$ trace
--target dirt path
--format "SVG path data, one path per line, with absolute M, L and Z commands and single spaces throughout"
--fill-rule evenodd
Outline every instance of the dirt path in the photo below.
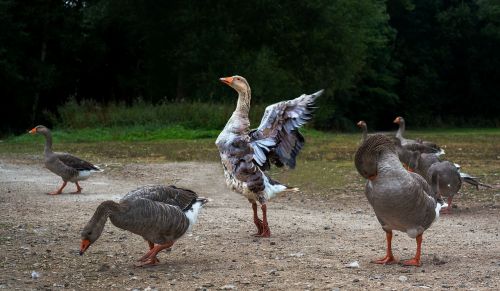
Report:
M 385 250 L 385 236 L 361 191 L 361 187 L 342 200 L 328 199 L 319 200 L 307 194 L 289 194 L 280 196 L 269 204 L 269 217 L 272 234 L 272 239 L 256 239 L 250 236 L 254 231 L 249 202 L 225 188 L 220 167 L 217 163 L 186 163 L 109 165 L 105 172 L 94 176 L 82 183 L 84 194 L 51 196 L 43 194 L 59 185 L 60 180 L 41 165 L 40 161 L 3 159 L 0 163 L 0 288 L 13 289 L 141 289 L 176 290 L 213 289 L 379 289 L 384 290 L 417 289 L 500 289 L 500 212 L 497 205 L 462 205 L 453 215 L 444 217 L 424 234 L 423 255 L 423 268 L 408 268 L 397 265 L 385 266 L 370 264 L 370 260 L 383 255 Z M 117 199 L 138 185 L 164 183 L 187 187 L 213 200 L 205 208 L 191 234 L 178 241 L 170 253 L 159 253 L 161 265 L 150 268 L 134 268 L 133 262 L 146 251 L 147 245 L 140 237 L 121 230 L 108 223 L 102 236 L 83 257 L 78 255 L 79 232 L 100 202 L 107 199 Z M 393 242 L 395 255 L 402 260 L 414 255 L 416 242 L 399 232 Z M 346 268 L 345 264 L 359 261 L 360 268 Z M 74 190 L 74 185 L 68 185 L 66 193 Z M 37 279 L 32 278 L 33 271 L 40 275 Z

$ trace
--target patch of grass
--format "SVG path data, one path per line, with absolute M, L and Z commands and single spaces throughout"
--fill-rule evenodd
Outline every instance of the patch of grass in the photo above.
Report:
M 98 164 L 123 163 L 132 163 L 136 162 L 149 163 L 180 161 L 219 162 L 219 154 L 214 143 L 219 131 L 208 131 L 207 135 L 200 139 L 192 131 L 176 128 L 153 129 L 146 135 L 139 133 L 144 127 L 104 129 L 96 131 L 89 129 L 68 131 L 55 131 L 54 151 L 66 151 Z M 361 134 L 344 134 L 326 133 L 308 129 L 303 131 L 307 143 L 299 155 L 296 170 L 289 170 L 273 168 L 271 175 L 279 181 L 317 195 L 348 195 L 361 192 L 364 182 L 355 169 L 353 159 L 361 138 Z M 500 184 L 500 170 L 498 166 L 500 158 L 500 129 L 461 129 L 455 130 L 409 131 L 407 138 L 420 138 L 438 143 L 447 151 L 443 158 L 461 165 L 464 172 L 480 177 L 482 182 L 492 185 Z M 22 137 L 12 138 L 0 144 L 0 157 L 26 158 L 26 154 L 43 156 L 43 137 L 26 135 Z M 476 191 L 472 187 L 464 186 L 465 199 L 481 199 L 485 201 L 495 201 L 499 199 L 497 189 Z M 120 135 L 128 135 L 134 129 L 138 134 L 125 138 Z M 102 141 L 103 136 L 111 136 L 110 140 Z M 184 139 L 175 139 L 171 136 L 180 137 Z M 177 136 L 172 132 L 178 132 Z
M 194 139 L 213 138 L 219 134 L 220 130 L 196 129 L 187 129 L 181 126 L 172 126 L 168 127 L 135 125 L 137 126 L 123 127 L 95 128 L 69 129 L 65 130 L 52 130 L 54 143 L 63 142 L 90 142 L 113 141 L 148 141 L 172 139 L 185 139 L 190 140 Z M 22 143 L 31 142 L 35 139 L 44 139 L 39 135 L 35 138 L 29 134 L 18 135 L 6 139 L 5 142 L 10 143 Z

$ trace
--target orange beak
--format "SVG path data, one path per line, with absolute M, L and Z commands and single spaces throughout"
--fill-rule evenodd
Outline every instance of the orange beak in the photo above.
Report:
M 32 129 L 27 133 L 34 134 L 37 132 L 36 127 Z
M 400 117 L 398 117 L 392 122 L 399 124 L 400 122 Z
M 223 77 L 225 78 L 220 78 L 219 80 L 224 83 L 228 85 L 232 85 L 231 84 L 233 81 L 233 77 Z
M 87 250 L 91 243 L 90 242 L 88 239 L 84 239 L 81 241 L 81 245 L 79 254 L 82 255 L 83 255 L 86 250 Z

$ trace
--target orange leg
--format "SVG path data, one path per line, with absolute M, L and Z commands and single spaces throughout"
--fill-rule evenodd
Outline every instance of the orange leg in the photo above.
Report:
M 448 207 L 446 208 L 441 210 L 440 213 L 443 214 L 451 214 L 452 212 L 452 198 L 450 195 L 447 200 Z
M 257 204 L 255 201 L 251 201 L 252 205 L 253 212 L 254 218 L 254 222 L 257 228 L 257 233 L 254 234 L 254 236 L 261 236 L 263 232 L 263 224 L 262 220 L 259 219 L 257 211 Z
M 262 237 L 269 238 L 271 234 L 270 229 L 268 225 L 267 218 L 267 206 L 266 204 L 262 204 L 261 206 L 263 217 L 262 224 L 262 228 L 263 230 L 261 234 L 256 236 Z
M 392 253 L 392 231 L 386 231 L 386 238 L 387 244 L 386 255 L 384 258 L 377 260 L 371 261 L 372 263 L 379 264 L 392 264 L 397 262 L 394 257 Z
M 416 237 L 417 244 L 417 248 L 415 257 L 413 259 L 405 261 L 403 263 L 404 266 L 417 266 L 417 267 L 421 265 L 420 261 L 421 251 L 422 238 L 422 234 L 421 234 Z
M 73 192 L 70 193 L 74 194 L 78 194 L 82 192 L 81 191 L 83 188 L 79 185 L 78 181 L 76 182 L 75 183 L 77 187 L 77 191 Z
M 162 250 L 170 248 L 174 243 L 175 242 L 167 242 L 167 243 L 159 245 L 159 244 L 153 245 L 153 247 L 142 257 L 138 260 L 140 262 L 135 266 L 139 266 L 137 267 L 156 265 L 159 261 L 156 256 L 157 256 L 158 252 L 162 251 Z M 151 242 L 148 242 L 151 248 Z
M 49 195 L 57 195 L 62 193 L 62 191 L 66 185 L 68 183 L 65 181 L 63 181 L 63 183 L 61 187 L 57 190 L 52 192 L 46 193 Z

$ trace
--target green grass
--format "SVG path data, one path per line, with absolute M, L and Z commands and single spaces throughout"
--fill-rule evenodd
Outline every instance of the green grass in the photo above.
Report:
M 137 126 L 109 129 L 83 129 L 54 132 L 54 151 L 66 151 L 98 164 L 125 163 L 152 163 L 180 161 L 219 162 L 219 155 L 214 143 L 219 130 L 213 131 L 200 131 L 190 130 L 179 127 L 145 129 L 145 127 Z M 364 180 L 358 175 L 353 163 L 354 154 L 360 141 L 360 133 L 344 134 L 326 133 L 308 129 L 303 131 L 306 141 L 306 145 L 299 156 L 296 170 L 273 169 L 270 174 L 281 182 L 305 189 L 310 193 L 325 195 L 332 193 L 348 195 L 355 190 L 360 190 Z M 500 158 L 500 129 L 455 129 L 450 130 L 409 131 L 406 137 L 413 138 L 417 137 L 439 143 L 446 151 L 445 159 L 461 164 L 463 171 L 482 178 L 483 183 L 500 184 L 500 170 L 498 166 Z M 0 144 L 0 157 L 11 157 L 23 159 L 27 155 L 43 156 L 43 137 L 26 134 L 21 136 L 10 138 Z M 481 192 L 491 198 L 492 191 Z

